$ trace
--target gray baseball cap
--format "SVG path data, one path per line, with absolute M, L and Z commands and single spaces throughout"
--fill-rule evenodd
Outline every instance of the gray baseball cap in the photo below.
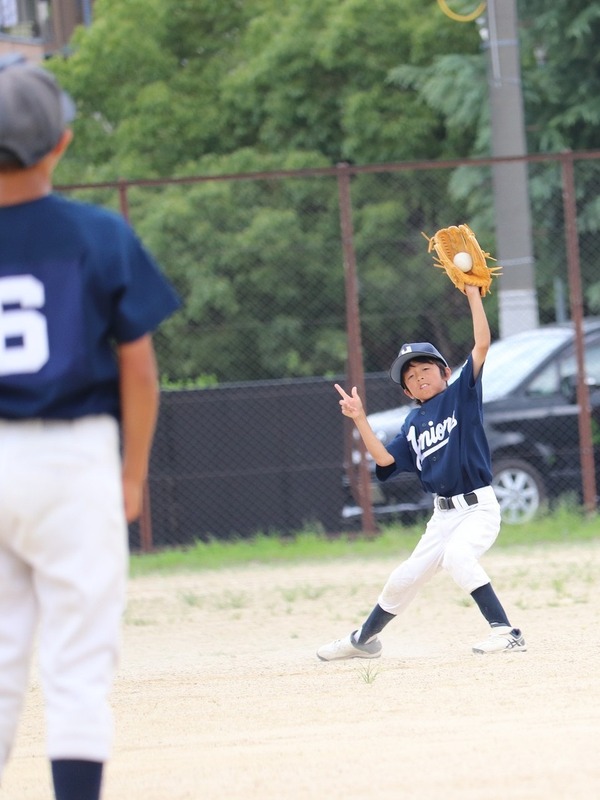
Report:
M 75 117 L 75 105 L 67 93 L 63 91 L 51 73 L 30 63 L 21 54 L 12 54 L 0 58 L 0 164 L 11 162 L 16 158 L 25 168 L 34 165 L 48 154 L 57 144 L 64 130 Z
M 407 343 L 403 344 L 397 357 L 391 365 L 389 373 L 391 380 L 398 384 L 402 385 L 402 370 L 405 364 L 418 357 L 426 357 L 435 359 L 440 361 L 445 367 L 449 366 L 446 360 L 433 345 L 427 342 L 420 342 L 416 343 Z

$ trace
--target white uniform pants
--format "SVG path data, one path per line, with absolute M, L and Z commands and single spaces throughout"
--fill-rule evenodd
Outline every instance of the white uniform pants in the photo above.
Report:
M 492 546 L 499 532 L 501 519 L 499 506 L 492 487 L 486 487 L 477 490 L 478 501 L 477 505 L 448 510 L 435 509 L 423 535 L 411 555 L 391 573 L 383 589 L 378 602 L 382 609 L 396 615 L 403 611 L 415 597 L 421 587 L 442 568 L 448 571 L 457 584 L 468 593 L 490 582 L 488 576 L 478 562 L 482 555 Z
M 108 699 L 118 652 L 120 623 L 125 601 L 127 569 L 127 530 L 123 508 L 117 421 L 106 415 L 65 422 L 0 422 L 0 775 L 13 743 L 27 685 L 34 634 L 39 631 L 39 664 L 46 711 L 48 757 L 106 761 L 112 743 L 112 722 Z

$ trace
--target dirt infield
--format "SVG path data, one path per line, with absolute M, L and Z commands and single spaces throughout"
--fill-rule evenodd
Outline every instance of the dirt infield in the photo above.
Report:
M 384 650 L 381 660 L 322 663 L 314 657 L 317 645 L 346 633 L 368 613 L 396 560 L 345 561 L 287 566 L 255 566 L 168 577 L 143 577 L 131 581 L 123 638 L 123 654 L 113 696 L 116 725 L 115 751 L 106 773 L 104 800 L 308 800 L 312 797 L 435 800 L 589 800 L 600 797 L 600 677 L 599 612 L 600 538 L 597 543 L 491 551 L 484 562 L 513 622 L 523 628 L 529 647 L 527 654 L 472 656 L 469 646 L 488 633 L 478 611 L 444 573 L 432 580 L 402 617 L 392 622 L 382 635 Z M 1 800 L 48 800 L 52 797 L 44 751 L 40 689 L 34 673 L 15 751 L 4 776 Z

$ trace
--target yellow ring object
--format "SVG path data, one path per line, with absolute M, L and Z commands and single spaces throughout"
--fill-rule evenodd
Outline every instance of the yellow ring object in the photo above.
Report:
M 479 6 L 472 12 L 468 14 L 458 14 L 450 9 L 446 0 L 437 0 L 439 6 L 443 13 L 452 19 L 459 22 L 469 22 L 474 20 L 482 14 L 486 8 L 486 4 L 485 0 L 479 4 Z

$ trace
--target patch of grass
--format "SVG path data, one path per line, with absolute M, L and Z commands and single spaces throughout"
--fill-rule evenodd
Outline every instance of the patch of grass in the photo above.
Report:
M 240 591 L 239 592 L 225 591 L 215 603 L 216 608 L 220 610 L 230 610 L 228 609 L 239 610 L 248 606 L 249 602 L 249 598 L 244 592 Z
M 328 535 L 319 530 L 305 529 L 293 535 L 283 535 L 259 533 L 252 537 L 242 538 L 199 540 L 189 547 L 170 548 L 146 554 L 131 554 L 130 575 L 135 576 L 154 573 L 194 572 L 250 564 L 267 564 L 318 561 L 329 559 L 365 559 L 392 556 L 402 559 L 413 549 L 424 530 L 424 523 L 411 526 L 392 525 L 382 526 L 377 535 L 353 534 Z M 509 548 L 542 543 L 572 543 L 600 539 L 598 517 L 567 506 L 560 506 L 551 512 L 547 512 L 522 525 L 503 525 L 494 548 Z
M 155 624 L 153 621 L 145 619 L 139 618 L 132 618 L 125 616 L 124 620 L 125 624 L 129 625 L 142 627 L 145 626 L 150 626 Z
M 327 559 L 380 557 L 386 555 L 395 555 L 410 551 L 422 533 L 422 528 L 389 527 L 374 537 L 349 534 L 329 536 L 319 531 L 304 530 L 294 535 L 257 534 L 250 538 L 211 539 L 207 541 L 198 540 L 192 546 L 166 549 L 145 554 L 132 554 L 130 566 L 131 576 L 155 573 L 207 570 L 246 564 L 263 564 L 288 563 Z
M 328 587 L 322 586 L 316 586 L 305 585 L 301 586 L 278 588 L 284 600 L 289 603 L 293 603 L 299 600 L 316 600 L 321 599 L 324 594 L 328 591 Z
M 376 679 L 379 673 L 379 669 L 375 665 L 370 662 L 360 668 L 359 673 L 360 677 L 364 683 L 368 684 L 372 684 Z
M 192 607 L 202 608 L 205 603 L 205 599 L 193 592 L 185 591 L 187 592 L 180 592 L 179 596 L 183 603 Z
M 563 543 L 589 541 L 600 538 L 597 515 L 590 515 L 580 510 L 573 509 L 567 503 L 549 511 L 522 525 L 503 525 L 495 547 L 511 547 L 517 545 L 527 545 L 537 543 Z
M 455 601 L 459 606 L 464 607 L 469 607 L 474 603 L 470 595 L 462 595 L 457 597 Z

